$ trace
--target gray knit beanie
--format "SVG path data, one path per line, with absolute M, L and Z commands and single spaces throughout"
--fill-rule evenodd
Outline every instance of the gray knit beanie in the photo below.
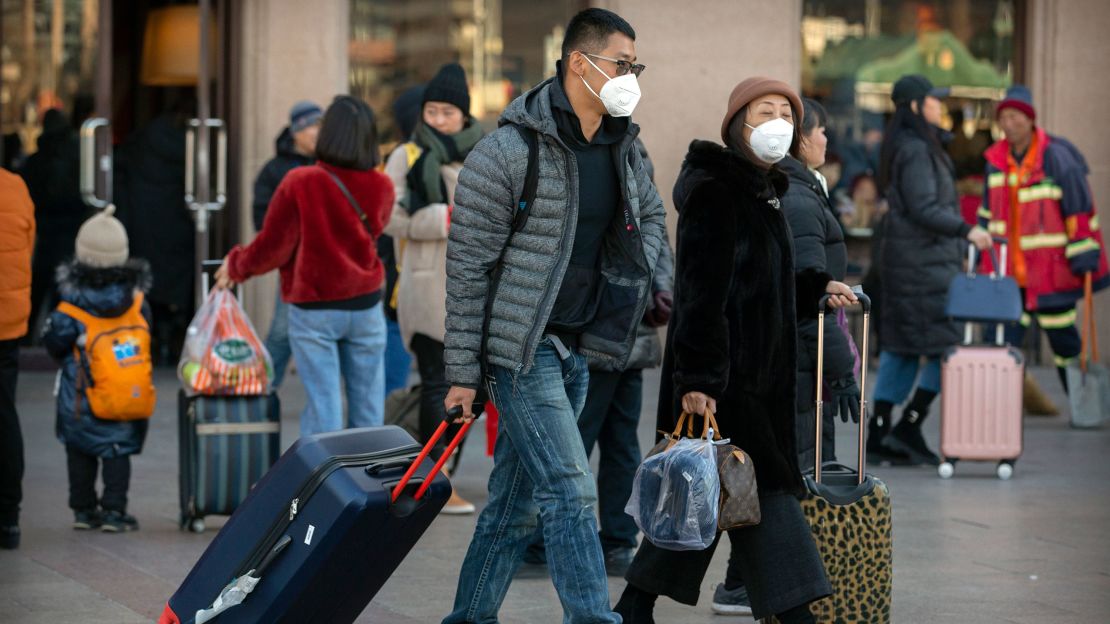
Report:
M 78 262 L 95 268 L 107 268 L 121 266 L 129 260 L 129 243 L 127 233 L 122 223 L 114 217 L 115 205 L 109 206 L 84 222 L 80 228 L 76 238 L 75 253 Z

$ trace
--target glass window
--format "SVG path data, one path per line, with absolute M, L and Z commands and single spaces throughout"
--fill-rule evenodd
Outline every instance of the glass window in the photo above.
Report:
M 993 108 L 1016 75 L 1015 35 L 1024 3 L 1019 0 L 898 0 L 804 0 L 802 30 L 803 64 L 803 94 L 821 102 L 828 110 L 829 162 L 826 168 L 842 216 L 849 227 L 864 229 L 872 225 L 878 209 L 873 179 L 886 120 L 893 107 L 889 97 L 893 83 L 903 74 L 925 74 L 937 87 L 949 87 L 952 95 L 945 99 L 944 125 L 956 135 L 949 147 L 961 178 L 983 173 L 982 152 L 992 141 Z
M 91 112 L 98 28 L 97 19 L 99 4 L 96 0 L 0 0 L 0 27 L 2 31 L 0 50 L 0 126 L 3 136 L 3 167 L 17 170 L 25 157 L 36 152 L 47 110 L 60 109 L 68 123 L 75 127 Z
M 495 126 L 498 115 L 512 99 L 554 72 L 565 25 L 573 15 L 588 4 L 582 0 L 562 0 L 540 3 L 523 0 L 352 0 L 349 49 L 351 93 L 366 99 L 377 113 L 384 143 L 400 141 L 392 116 L 391 106 L 396 97 L 408 87 L 431 79 L 442 64 L 453 61 L 461 64 L 465 70 L 470 88 L 471 114 L 489 129 Z

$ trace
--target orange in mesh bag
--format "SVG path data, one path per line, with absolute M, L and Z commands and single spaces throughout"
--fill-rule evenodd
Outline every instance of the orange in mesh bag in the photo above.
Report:
M 197 312 L 189 326 L 177 374 L 188 395 L 257 395 L 269 393 L 272 374 L 272 365 L 270 357 L 236 297 L 227 289 L 214 289 L 209 294 L 205 302 Z

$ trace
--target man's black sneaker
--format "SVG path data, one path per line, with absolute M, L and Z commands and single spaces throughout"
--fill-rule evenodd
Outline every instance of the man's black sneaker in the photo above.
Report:
M 93 530 L 101 527 L 102 523 L 101 515 L 99 511 L 94 509 L 76 510 L 74 516 L 73 528 L 77 530 Z
M 714 613 L 722 615 L 751 615 L 752 611 L 749 597 L 745 587 L 741 586 L 732 590 L 727 590 L 723 583 L 717 586 L 714 592 L 712 603 L 712 609 Z
M 139 529 L 139 525 L 134 517 L 123 512 L 114 511 L 105 511 L 102 516 L 102 523 L 101 530 L 105 532 L 112 532 L 116 533 L 121 532 L 134 531 Z
M 606 571 L 608 576 L 618 578 L 623 578 L 627 572 L 635 555 L 635 549 L 630 547 L 616 547 L 605 552 L 604 559 Z
M 20 544 L 21 532 L 18 525 L 0 525 L 0 549 L 13 550 L 18 548 Z

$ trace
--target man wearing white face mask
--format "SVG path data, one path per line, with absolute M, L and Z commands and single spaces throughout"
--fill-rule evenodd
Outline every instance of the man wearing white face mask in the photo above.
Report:
M 487 506 L 482 512 L 462 568 L 453 611 L 444 624 L 496 621 L 499 607 L 541 515 L 550 571 L 568 623 L 619 623 L 621 618 L 612 612 L 595 514 L 597 491 L 577 424 L 585 400 L 591 363 L 623 370 L 651 295 L 652 272 L 666 239 L 664 207 L 633 144 L 639 128 L 628 119 L 640 98 L 636 78 L 645 68 L 636 63 L 635 33 L 625 19 L 596 7 L 577 14 L 567 27 L 556 78 L 545 81 L 510 104 L 500 118 L 500 128 L 480 141 L 468 155 L 458 179 L 447 253 L 447 308 L 445 358 L 450 389 L 445 408 L 461 407 L 467 419 L 479 384 L 485 384 L 501 416 Z M 523 198 L 531 141 L 536 139 L 537 176 L 534 199 Z

